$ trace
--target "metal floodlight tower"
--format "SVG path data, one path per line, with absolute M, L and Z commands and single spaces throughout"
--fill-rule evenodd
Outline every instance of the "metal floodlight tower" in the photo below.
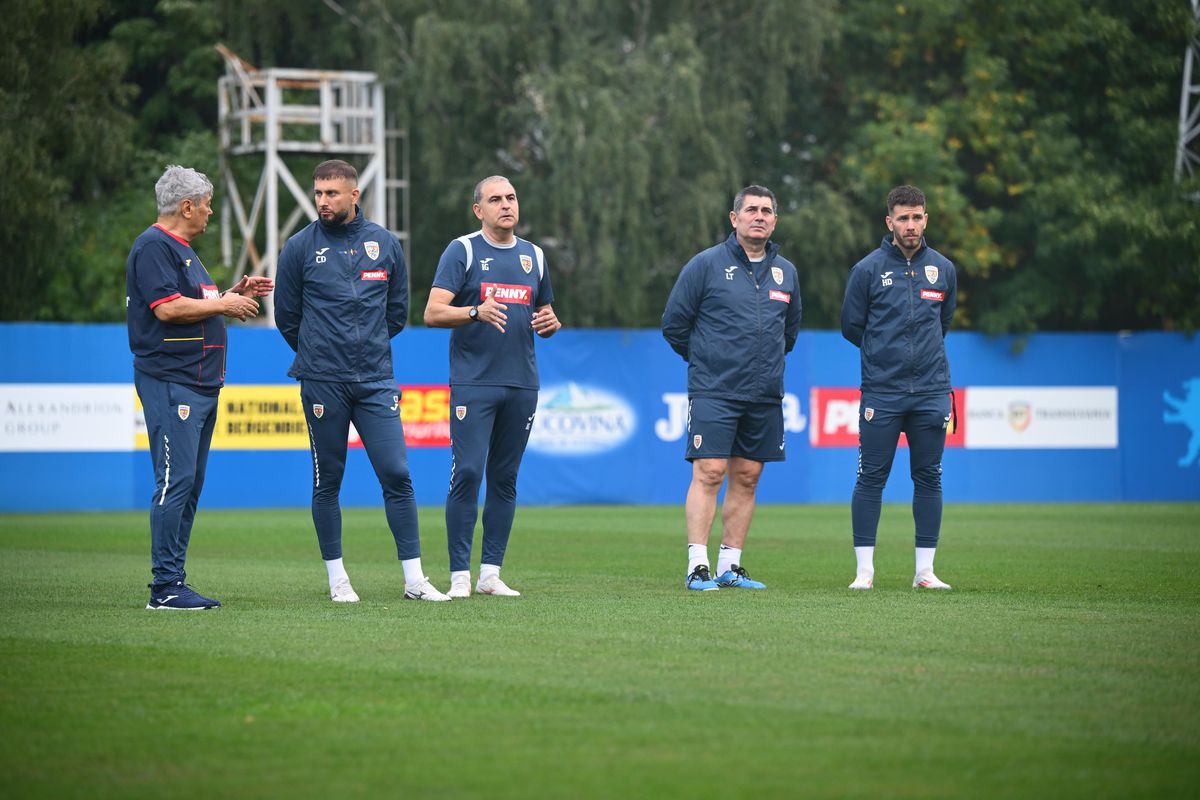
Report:
M 275 277 L 279 249 L 304 217 L 311 221 L 318 217 L 309 189 L 298 182 L 282 156 L 287 153 L 310 154 L 324 158 L 343 157 L 359 166 L 360 205 L 367 217 L 392 229 L 407 253 L 409 247 L 407 181 L 389 172 L 388 149 L 393 150 L 392 170 L 407 163 L 407 147 L 399 160 L 394 155 L 398 145 L 407 145 L 404 132 L 385 128 L 384 86 L 372 72 L 269 68 L 258 70 L 222 45 L 216 45 L 227 65 L 218 87 L 220 154 L 220 168 L 228 199 L 220 204 L 222 256 L 226 264 L 235 263 L 235 280 L 246 274 Z M 256 155 L 263 159 L 260 177 L 248 211 L 232 167 L 236 158 Z M 285 220 L 280 224 L 280 182 L 296 202 Z M 235 218 L 243 242 L 234 263 L 232 218 Z M 257 237 L 260 223 L 265 226 L 265 253 L 258 252 Z M 270 295 L 265 300 L 265 320 L 273 326 L 273 303 Z M 389 212 L 389 195 L 402 197 Z M 397 220 L 396 205 L 402 205 L 402 219 Z
M 1175 169 L 1176 182 L 1192 176 L 1200 165 L 1200 0 L 1191 0 L 1193 15 L 1193 27 L 1185 54 L 1179 118 L 1179 136 Z M 1193 198 L 1200 200 L 1200 195 Z

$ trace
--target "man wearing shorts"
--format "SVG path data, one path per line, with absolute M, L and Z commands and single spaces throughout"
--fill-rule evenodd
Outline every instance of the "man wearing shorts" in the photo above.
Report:
M 797 270 L 769 239 L 777 223 L 777 202 L 772 190 L 752 184 L 737 194 L 729 217 L 734 231 L 725 241 L 694 256 L 683 269 L 669 297 L 662 319 L 663 334 L 670 346 L 688 362 L 689 413 L 686 458 L 692 465 L 692 478 L 685 504 L 688 544 L 687 589 L 703 592 L 726 588 L 766 589 L 765 584 L 751 579 L 742 565 L 745 541 L 754 511 L 757 484 L 765 462 L 786 459 L 782 407 L 785 356 L 795 344 L 802 316 Z M 729 476 L 722 512 L 723 535 L 714 579 L 711 572 L 707 546 L 720 489 Z

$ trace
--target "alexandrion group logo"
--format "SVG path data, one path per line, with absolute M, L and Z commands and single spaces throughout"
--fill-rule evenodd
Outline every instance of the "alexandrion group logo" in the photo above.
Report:
M 529 449 L 544 453 L 563 455 L 590 455 L 611 450 L 625 443 L 633 434 L 636 428 L 636 415 L 629 403 L 619 396 L 601 389 L 572 382 L 544 388 L 539 394 L 538 406 L 529 440 Z

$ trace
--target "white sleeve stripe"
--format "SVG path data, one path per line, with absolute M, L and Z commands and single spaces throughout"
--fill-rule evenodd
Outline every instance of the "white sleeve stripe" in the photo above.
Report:
M 544 257 L 543 250 L 537 245 L 531 243 L 536 254 L 539 274 L 539 281 L 544 277 Z
M 469 235 L 465 235 L 463 236 L 457 237 L 457 240 L 463 244 L 466 254 L 466 258 L 465 273 L 470 271 L 473 261 L 473 250 Z

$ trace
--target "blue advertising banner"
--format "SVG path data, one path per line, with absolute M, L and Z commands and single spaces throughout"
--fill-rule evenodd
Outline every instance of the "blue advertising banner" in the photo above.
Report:
M 1042 334 L 1015 340 L 955 332 L 947 339 L 961 427 L 947 442 L 943 476 L 947 501 L 1200 500 L 1200 339 L 1174 334 Z M 687 428 L 686 366 L 655 330 L 567 330 L 537 344 L 541 381 L 539 406 L 518 484 L 520 502 L 531 504 L 616 503 L 682 504 L 691 468 L 683 458 Z M 143 508 L 152 492 L 152 475 L 123 325 L 0 324 L 5 366 L 0 385 L 0 511 Z M 234 324 L 230 331 L 226 381 L 204 494 L 205 507 L 309 505 L 311 465 L 297 384 L 286 376 L 293 355 L 274 330 Z M 853 488 L 857 459 L 859 352 L 834 331 L 803 332 L 788 359 L 784 404 L 786 462 L 766 466 L 758 497 L 764 503 L 846 502 Z M 421 505 L 442 505 L 449 478 L 448 331 L 412 327 L 393 339 L 393 354 L 415 490 Z M 353 431 L 342 494 L 345 505 L 380 505 L 380 488 Z M 907 451 L 901 447 L 884 498 L 894 502 L 911 498 Z

